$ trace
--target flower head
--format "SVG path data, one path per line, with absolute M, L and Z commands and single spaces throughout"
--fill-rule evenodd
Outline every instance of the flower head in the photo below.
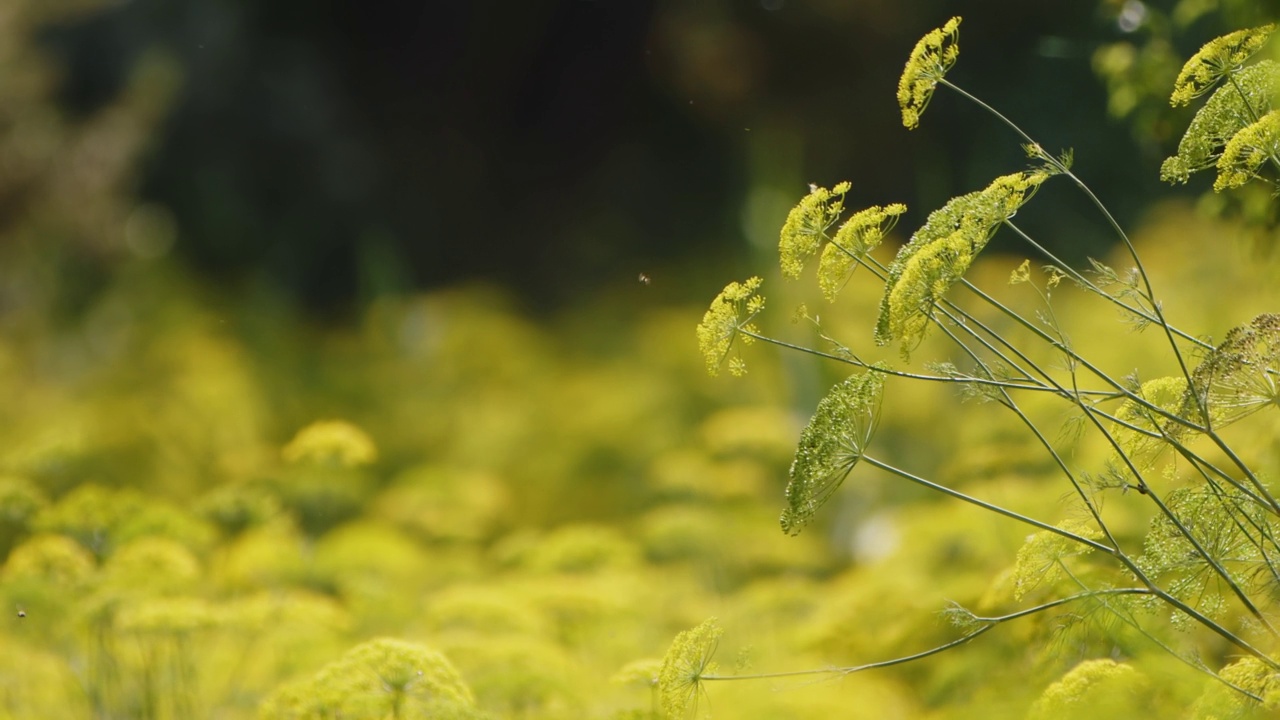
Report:
M 1224 426 L 1267 406 L 1280 406 L 1280 315 L 1263 313 L 1245 325 L 1230 330 L 1222 343 L 1209 354 L 1192 374 L 1192 387 L 1198 396 L 1189 394 L 1184 402 L 1183 414 L 1187 417 L 1200 417 L 1200 408 L 1207 410 L 1210 423 L 1218 427 Z
M 942 208 L 930 214 L 925 223 L 901 249 L 889 269 L 876 328 L 876 342 L 882 346 L 896 340 L 902 341 L 904 354 L 922 339 L 934 306 L 951 286 L 959 281 L 1001 223 L 1013 216 L 1049 176 L 1047 171 L 1036 170 L 1002 176 L 993 181 L 987 188 L 952 199 Z
M 844 196 L 850 188 L 850 183 L 843 181 L 830 190 L 815 185 L 811 186 L 811 191 L 789 212 L 780 234 L 779 246 L 780 262 L 783 274 L 791 278 L 798 278 L 802 272 L 804 264 L 821 246 L 824 240 L 828 240 L 827 230 L 836 222 L 843 211 Z
M 306 462 L 344 467 L 354 467 L 371 463 L 377 459 L 377 450 L 371 438 L 360 428 L 348 422 L 340 420 L 314 422 L 301 430 L 281 452 L 286 462 L 295 463 Z
M 819 267 L 819 285 L 828 300 L 833 301 L 853 271 L 866 255 L 880 244 L 886 234 L 895 226 L 898 219 L 906 210 L 906 205 L 896 203 L 885 206 L 874 206 L 856 213 L 843 223 L 835 235 L 823 250 Z
M 1173 422 L 1147 405 L 1134 400 L 1127 400 L 1117 409 L 1115 417 L 1128 425 L 1117 425 L 1113 434 L 1124 451 L 1133 458 L 1145 460 L 1153 456 L 1166 446 L 1159 434 L 1177 435 L 1185 427 Z M 1182 377 L 1165 377 L 1154 379 L 1142 384 L 1135 394 L 1151 405 L 1176 415 L 1183 409 L 1187 385 L 1186 379 Z M 1133 428 L 1147 431 L 1156 435 L 1147 434 Z
M 791 535 L 797 535 L 835 491 L 862 457 L 876 429 L 883 390 L 883 374 L 873 370 L 849 378 L 835 386 L 819 404 L 814 415 L 802 433 L 790 471 L 790 476 L 786 491 L 787 507 L 783 512 L 780 520 L 783 531 Z
M 918 126 L 920 116 L 928 105 L 938 81 L 942 79 L 958 59 L 958 27 L 961 21 L 961 17 L 952 17 L 943 27 L 929 31 L 914 47 L 899 80 L 897 98 L 901 109 L 904 126 L 911 130 Z
M 713 617 L 693 628 L 678 634 L 663 659 L 658 675 L 659 700 L 664 716 L 670 720 L 682 720 L 697 704 L 703 677 L 716 669 L 712 659 L 724 630 L 717 625 L 717 619 Z
M 1130 717 L 1137 715 L 1146 707 L 1149 682 L 1143 674 L 1131 666 L 1108 659 L 1084 660 L 1046 689 L 1031 709 L 1028 717 L 1032 720 L 1069 718 Z
M 1280 110 L 1274 110 L 1237 132 L 1227 143 L 1217 162 L 1218 175 L 1214 185 L 1216 191 L 1240 186 L 1259 176 L 1259 169 L 1265 162 L 1280 160 Z
M 1216 38 L 1205 45 L 1185 63 L 1175 82 L 1175 88 L 1170 100 L 1172 106 L 1184 105 L 1208 91 L 1221 79 L 1238 68 L 1263 47 L 1275 29 L 1275 23 L 1255 28 L 1241 30 Z
M 742 344 L 750 344 L 754 339 L 749 333 L 757 333 L 757 328 L 749 321 L 764 308 L 764 297 L 756 293 L 762 282 L 761 278 L 753 277 L 741 283 L 732 281 L 714 300 L 696 329 L 699 347 L 706 361 L 708 372 L 715 377 L 729 354 L 735 340 L 741 338 Z M 729 362 L 731 375 L 739 376 L 746 374 L 745 364 L 736 356 Z
M 1280 64 L 1268 60 L 1260 62 L 1242 70 L 1234 76 L 1234 82 L 1215 91 L 1195 115 L 1179 143 L 1177 154 L 1166 159 L 1161 167 L 1161 180 L 1172 183 L 1186 183 L 1192 173 L 1214 167 L 1231 138 L 1272 108 L 1273 99 L 1280 91 Z
M 1063 572 L 1063 559 L 1069 556 L 1083 555 L 1092 552 L 1092 548 L 1059 534 L 1045 530 L 1030 535 L 1023 547 L 1019 549 L 1012 577 L 1015 600 L 1021 600 L 1031 591 L 1062 576 Z M 1058 525 L 1060 529 L 1091 539 L 1101 538 L 1101 533 L 1091 524 L 1075 520 L 1069 520 Z

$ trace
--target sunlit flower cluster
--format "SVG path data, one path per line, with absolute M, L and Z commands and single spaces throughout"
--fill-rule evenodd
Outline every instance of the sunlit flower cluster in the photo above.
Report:
M 757 293 L 762 283 L 761 277 L 753 277 L 743 282 L 731 282 L 713 301 L 696 330 L 700 350 L 706 362 L 708 372 L 714 376 L 729 355 L 736 339 L 748 345 L 755 339 L 746 333 L 755 333 L 758 329 L 750 322 L 764 307 L 765 298 Z M 745 364 L 738 355 L 729 360 L 729 372 L 737 377 L 746 373 Z
M 909 352 L 922 338 L 935 305 L 952 285 L 959 281 L 1000 224 L 1013 216 L 1049 176 L 1049 172 L 1039 170 L 1000 176 L 985 189 L 955 198 L 929 215 L 925 223 L 902 248 L 890 267 L 875 332 L 878 345 L 901 340 L 904 353 Z
M 1052 585 L 1054 581 L 1064 575 L 1064 562 L 1066 558 L 1085 555 L 1093 552 L 1091 547 L 1060 534 L 1045 530 L 1033 533 L 1018 552 L 1012 578 L 1014 600 L 1020 600 L 1039 587 Z M 1078 520 L 1068 520 L 1057 526 L 1063 530 L 1090 539 L 1102 537 L 1100 531 L 1090 523 Z
M 1259 170 L 1264 164 L 1280 162 L 1280 111 L 1273 110 L 1237 132 L 1227 143 L 1217 162 L 1218 175 L 1213 188 L 1219 191 L 1240 186 L 1259 176 Z
M 904 204 L 897 203 L 886 206 L 874 206 L 855 213 L 841 225 L 836 234 L 824 248 L 820 260 L 818 275 L 820 288 L 828 300 L 834 301 L 854 270 L 894 227 L 898 219 L 907 209 Z
M 959 51 L 958 42 L 958 29 L 961 17 L 953 17 L 940 28 L 932 30 L 923 37 L 912 50 L 899 81 L 897 96 L 904 126 L 910 129 L 918 126 L 920 116 L 927 107 L 937 84 L 957 61 Z
M 1208 91 L 1224 77 L 1238 69 L 1259 50 L 1264 46 L 1276 28 L 1273 23 L 1259 27 L 1236 31 L 1214 39 L 1205 45 L 1185 63 L 1175 82 L 1175 88 L 1169 102 L 1175 106 L 1186 104 Z
M 1271 110 L 1274 98 L 1280 89 L 1280 65 L 1268 59 L 1243 69 L 1234 75 L 1233 82 L 1214 91 L 1189 124 L 1179 143 L 1177 154 L 1166 159 L 1161 166 L 1161 180 L 1172 183 L 1186 183 L 1192 173 L 1215 167 L 1229 141 L 1240 131 Z
M 789 278 L 799 278 L 807 260 L 819 250 L 824 242 L 830 239 L 827 231 L 839 219 L 844 209 L 844 198 L 850 187 L 850 183 L 842 182 L 830 189 L 812 185 L 811 190 L 788 214 L 780 233 L 779 250 L 782 273 Z

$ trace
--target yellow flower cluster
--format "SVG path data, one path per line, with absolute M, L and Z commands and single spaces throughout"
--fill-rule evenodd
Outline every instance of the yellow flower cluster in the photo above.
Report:
M 1205 45 L 1185 63 L 1175 82 L 1175 88 L 1170 98 L 1171 106 L 1184 105 L 1208 91 L 1221 79 L 1238 68 L 1264 46 L 1276 27 L 1275 23 L 1238 31 L 1216 38 Z
M 664 716 L 670 720 L 683 720 L 697 705 L 703 677 L 716 669 L 712 659 L 723 631 L 716 618 L 712 617 L 695 627 L 678 634 L 664 657 L 658 675 L 659 702 Z
M 1028 715 L 1029 720 L 1060 720 L 1073 718 L 1122 717 L 1137 717 L 1145 708 L 1150 685 L 1146 676 L 1131 666 L 1108 659 L 1096 659 L 1081 662 L 1045 690 Z
M 827 501 L 861 459 L 876 429 L 883 390 L 883 374 L 874 370 L 853 376 L 836 385 L 819 404 L 814 415 L 802 433 L 791 468 L 786 492 L 787 506 L 780 519 L 782 530 L 789 535 L 797 535 Z
M 951 286 L 959 281 L 1001 223 L 1014 215 L 1050 175 L 1048 171 L 1036 170 L 1002 176 L 994 180 L 987 188 L 952 199 L 942 208 L 930 214 L 924 225 L 899 252 L 889 270 L 876 328 L 876 340 L 881 346 L 900 339 L 905 355 L 922 339 L 934 306 Z
M 1112 433 L 1124 451 L 1131 459 L 1141 463 L 1149 461 L 1166 446 L 1161 438 L 1146 434 L 1139 430 L 1144 430 L 1158 434 L 1162 431 L 1172 436 L 1178 435 L 1184 427 L 1177 424 L 1141 403 L 1128 399 L 1116 410 L 1115 417 L 1129 426 L 1117 425 Z M 1172 414 L 1176 415 L 1184 409 L 1187 385 L 1185 377 L 1164 377 L 1144 382 L 1136 394 L 1147 402 Z
M 841 182 L 830 190 L 812 184 L 810 192 L 789 212 L 780 234 L 779 249 L 782 272 L 786 277 L 799 278 L 806 261 L 820 248 L 824 240 L 828 240 L 827 231 L 844 211 L 844 197 L 850 188 L 850 182 Z
M 1192 119 L 1179 143 L 1177 154 L 1166 159 L 1161 167 L 1161 180 L 1172 183 L 1186 183 L 1191 174 L 1214 166 L 1231 138 L 1271 109 L 1273 99 L 1280 91 L 1280 65 L 1267 59 L 1240 71 L 1234 75 L 1232 84 L 1220 88 L 1213 93 Z
M 750 344 L 754 338 L 743 333 L 755 333 L 758 329 L 749 321 L 764 308 L 764 297 L 756 293 L 762 283 L 761 277 L 753 277 L 741 283 L 733 281 L 714 299 L 696 330 L 700 350 L 706 360 L 708 372 L 713 376 L 717 375 L 720 367 L 731 350 L 734 340 L 740 337 L 743 344 Z M 738 377 L 746 373 L 745 365 L 740 357 L 733 357 L 729 362 L 730 373 Z
M 348 422 L 340 420 L 317 421 L 302 429 L 282 451 L 283 458 L 290 463 L 308 462 L 320 464 L 331 464 L 343 467 L 353 467 L 370 464 L 377 459 L 377 450 L 371 438 L 360 428 Z
M 824 295 L 829 301 L 833 301 L 859 263 L 868 253 L 879 245 L 887 233 L 895 226 L 898 219 L 908 209 L 903 204 L 896 203 L 886 206 L 874 206 L 855 213 L 844 223 L 823 250 L 819 267 L 819 285 Z
M 905 128 L 912 129 L 918 126 L 920 116 L 928 105 L 937 84 L 955 63 L 958 57 L 958 29 L 961 17 L 953 17 L 940 28 L 932 30 L 921 39 L 912 50 L 899 81 L 897 96 Z
M 1280 161 L 1280 109 L 1269 113 L 1237 132 L 1227 143 L 1217 162 L 1218 175 L 1214 185 L 1216 191 L 1240 186 L 1259 176 L 1258 170 L 1264 163 Z
M 1032 534 L 1018 552 L 1012 577 L 1014 600 L 1021 600 L 1033 590 L 1062 576 L 1063 558 L 1091 553 L 1093 548 L 1048 530 Z M 1101 533 L 1090 523 L 1076 520 L 1069 520 L 1057 525 L 1061 529 L 1092 540 L 1101 537 Z

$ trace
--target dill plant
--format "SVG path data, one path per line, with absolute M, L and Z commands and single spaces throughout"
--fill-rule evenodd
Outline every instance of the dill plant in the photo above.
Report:
M 1272 485 L 1249 460 L 1253 447 L 1235 448 L 1224 428 L 1280 402 L 1280 315 L 1262 314 L 1235 327 L 1218 343 L 1183 329 L 1167 317 L 1142 259 L 1124 229 L 1072 167 L 1072 152 L 1052 155 L 1013 121 L 946 78 L 959 56 L 959 18 L 953 18 L 914 46 L 896 93 L 905 128 L 915 128 L 939 87 L 972 101 L 1013 132 L 1029 157 L 1029 167 L 998 177 L 983 189 L 956 197 L 932 213 L 887 264 L 872 253 L 906 209 L 899 203 L 853 212 L 841 225 L 849 183 L 812 188 L 787 217 L 778 242 L 783 276 L 800 279 L 812 257 L 820 256 L 816 284 L 832 303 L 858 267 L 866 269 L 856 280 L 883 284 L 879 315 L 870 334 L 876 346 L 898 346 L 902 366 L 865 360 L 854 345 L 835 339 L 803 305 L 795 315 L 815 326 L 821 345 L 809 346 L 766 335 L 756 322 L 766 306 L 760 277 L 732 283 L 715 299 L 697 329 L 698 343 L 713 376 L 726 363 L 734 376 L 747 372 L 742 346 L 762 342 L 852 367 L 855 373 L 832 388 L 801 435 L 790 472 L 780 527 L 789 535 L 799 534 L 856 467 L 863 464 L 1022 524 L 1032 530 L 1003 583 L 1004 612 L 983 614 L 956 604 L 943 612 L 955 627 L 953 640 L 909 654 L 859 665 L 745 675 L 717 675 L 713 653 L 723 631 L 713 619 L 677 636 L 653 680 L 664 717 L 688 717 L 711 681 L 814 675 L 838 676 L 920 660 L 958 647 L 1006 623 L 1031 617 L 1104 618 L 1103 632 L 1127 632 L 1213 680 L 1189 712 L 1196 717 L 1227 717 L 1280 708 L 1280 540 L 1280 502 Z M 971 495 L 876 458 L 875 435 L 882 402 L 892 403 L 892 384 L 904 381 L 952 384 L 966 397 L 997 404 L 1013 414 L 1045 454 L 1069 492 L 1071 507 L 1066 519 L 1035 516 Z M 1256 57 L 1276 28 L 1270 25 L 1233 32 L 1208 43 L 1184 65 L 1170 99 L 1175 107 L 1209 94 L 1160 174 L 1176 184 L 1201 171 L 1216 170 L 1216 191 L 1254 182 L 1275 183 L 1280 169 L 1280 110 L 1274 108 L 1280 67 Z M 1054 313 L 1053 292 L 1061 285 L 1073 286 L 1115 308 L 1137 329 L 1155 329 L 1177 374 L 1165 377 L 1116 376 L 1080 352 Z M 1063 185 L 1086 196 L 1125 251 L 1133 267 L 1120 271 L 1093 259 L 1085 270 L 1067 264 L 1014 223 L 1014 216 L 1040 192 Z M 1030 711 L 1035 718 L 1139 711 L 1154 690 L 1142 672 L 1115 657 L 1086 660 L 1049 687 Z M 965 276 L 995 232 L 1013 233 L 1042 264 L 1043 277 L 1026 261 L 1010 275 L 1009 284 L 1033 287 L 1040 307 L 1027 309 L 1006 304 Z M 1029 410 L 1039 396 L 1058 400 L 1072 413 L 1064 427 L 1091 436 L 1106 450 L 1099 467 L 1082 467 L 1053 440 L 1061 432 Z M 936 362 L 919 371 L 906 367 L 928 333 L 940 333 L 965 363 Z M 1144 532 L 1120 527 L 1102 505 L 1110 502 L 1142 506 L 1150 520 Z M 1004 320 L 991 324 L 953 296 L 963 292 Z M 1215 660 L 1197 654 L 1207 637 L 1216 642 Z

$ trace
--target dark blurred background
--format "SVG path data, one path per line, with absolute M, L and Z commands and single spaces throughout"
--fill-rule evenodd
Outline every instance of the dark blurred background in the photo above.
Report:
M 173 77 L 167 103 L 145 135 L 141 165 L 128 182 L 152 210 L 130 220 L 165 227 L 174 239 L 148 251 L 170 253 L 216 283 L 261 283 L 319 315 L 343 315 L 375 294 L 482 280 L 510 288 L 528 309 L 549 310 L 646 273 L 667 297 L 706 299 L 759 248 L 808 184 L 853 180 L 852 205 L 904 201 L 913 209 L 903 228 L 915 227 L 932 207 L 1025 164 L 1013 135 L 971 106 L 940 92 L 917 131 L 902 129 L 894 97 L 898 75 L 915 40 L 953 15 L 963 15 L 960 61 L 951 76 L 1026 127 L 1048 148 L 1074 147 L 1079 171 L 1128 223 L 1159 192 L 1157 165 L 1178 141 L 1153 113 L 1136 133 L 1134 107 L 1115 109 L 1116 81 L 1107 86 L 1096 71 L 1098 49 L 1125 42 L 1142 51 L 1157 36 L 1174 41 L 1170 57 L 1184 58 L 1213 35 L 1274 13 L 1273 3 L 1198 3 L 1209 9 L 1181 18 L 1177 34 L 1161 27 L 1182 3 L 838 0 L 599 0 L 466 1 L 244 0 L 66 1 L 87 9 L 54 17 L 39 27 L 38 45 L 56 68 L 55 96 L 70 122 L 89 121 L 119 103 L 147 59 L 161 58 Z M 1028 221 L 1033 228 L 1053 225 L 1072 258 L 1106 250 L 1084 206 L 1068 198 Z M 111 251 L 63 256 L 89 289 Z

